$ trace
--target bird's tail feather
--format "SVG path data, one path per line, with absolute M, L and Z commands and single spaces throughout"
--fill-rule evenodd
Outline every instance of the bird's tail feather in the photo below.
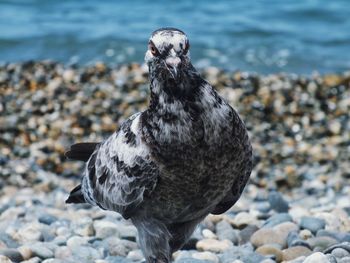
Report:
M 65 156 L 70 159 L 84 161 L 86 163 L 96 148 L 96 146 L 100 143 L 91 142 L 89 143 L 78 143 L 71 145 L 70 149 L 66 152 L 65 151 Z
M 65 202 L 68 203 L 86 203 L 85 199 L 81 190 L 81 185 L 78 185 L 72 190 L 68 198 Z

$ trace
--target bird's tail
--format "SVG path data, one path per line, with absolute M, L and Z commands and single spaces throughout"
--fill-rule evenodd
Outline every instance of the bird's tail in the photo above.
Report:
M 65 156 L 70 159 L 84 161 L 86 163 L 96 148 L 99 144 L 100 143 L 91 142 L 89 143 L 78 143 L 71 145 L 70 149 L 66 152 L 65 151 Z
M 81 186 L 80 184 L 74 188 L 70 193 L 70 194 L 68 198 L 65 202 L 68 203 L 86 203 L 85 199 L 81 190 Z

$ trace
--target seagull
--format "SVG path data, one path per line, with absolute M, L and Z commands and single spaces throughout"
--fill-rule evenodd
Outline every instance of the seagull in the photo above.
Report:
M 198 224 L 209 214 L 221 214 L 233 206 L 239 198 L 250 176 L 252 169 L 252 148 L 246 127 L 238 114 L 196 70 L 190 60 L 190 45 L 187 35 L 181 30 L 174 28 L 162 28 L 153 32 L 149 40 L 145 60 L 149 69 L 150 91 L 150 103 L 145 111 L 134 114 L 121 124 L 120 128 L 102 143 L 79 143 L 72 145 L 66 153 L 67 158 L 86 162 L 81 183 L 71 191 L 66 203 L 87 203 L 104 209 L 118 212 L 125 218 L 131 220 L 138 232 L 138 242 L 147 263 L 166 263 L 171 262 L 172 253 L 180 249 L 190 237 Z

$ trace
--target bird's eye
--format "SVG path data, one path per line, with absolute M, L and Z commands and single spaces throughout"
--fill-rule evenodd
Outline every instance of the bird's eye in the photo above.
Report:
M 185 47 L 183 53 L 185 56 L 187 54 L 190 47 L 190 43 L 187 41 L 185 45 Z
M 158 51 L 154 44 L 152 43 L 154 42 L 150 42 L 149 45 L 149 49 L 154 56 L 158 55 Z

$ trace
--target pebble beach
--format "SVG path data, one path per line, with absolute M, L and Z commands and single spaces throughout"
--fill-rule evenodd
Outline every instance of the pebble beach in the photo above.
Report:
M 227 213 L 220 215 L 209 215 L 199 226 L 183 249 L 172 255 L 175 263 L 300 263 L 350 263 L 350 72 L 305 76 L 283 73 L 265 75 L 236 71 L 227 71 L 214 67 L 206 67 L 201 73 L 240 114 L 249 131 L 254 151 L 254 167 L 249 183 L 239 201 Z M 64 204 L 69 192 L 79 182 L 84 163 L 66 160 L 64 153 L 72 143 L 103 140 L 116 130 L 122 122 L 132 114 L 146 109 L 148 102 L 148 69 L 144 65 L 130 64 L 111 67 L 99 62 L 89 66 L 67 65 L 50 61 L 8 63 L 0 66 L 0 263 L 20 262 L 27 263 L 139 263 L 145 261 L 137 244 L 137 232 L 133 225 L 116 213 L 83 204 L 75 205 Z

